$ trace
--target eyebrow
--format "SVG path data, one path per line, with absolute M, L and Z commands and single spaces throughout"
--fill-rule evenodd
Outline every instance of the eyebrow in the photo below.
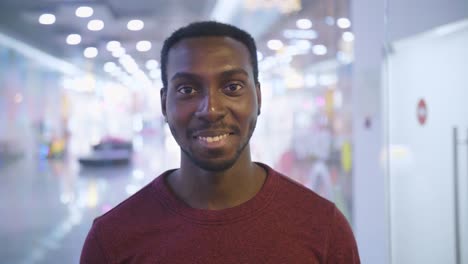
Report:
M 234 69 L 228 70 L 221 73 L 220 75 L 224 78 L 230 77 L 230 76 L 238 74 L 245 75 L 247 77 L 249 76 L 247 72 L 244 69 L 240 68 L 236 68 Z
M 177 72 L 171 79 L 171 81 L 173 81 L 177 79 L 199 79 L 199 77 L 195 74 L 190 73 L 186 72 Z
M 218 74 L 223 78 L 227 78 L 237 74 L 245 75 L 247 77 L 250 75 L 244 69 L 240 68 L 235 68 L 230 70 L 224 71 Z M 197 80 L 201 78 L 196 74 L 191 73 L 187 72 L 178 72 L 169 80 L 173 81 L 177 79 L 188 79 Z

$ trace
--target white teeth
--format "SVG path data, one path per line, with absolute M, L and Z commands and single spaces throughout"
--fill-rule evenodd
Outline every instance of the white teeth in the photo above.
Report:
M 228 135 L 229 134 L 225 134 L 223 135 L 212 137 L 199 137 L 199 139 L 201 139 L 203 141 L 210 143 L 219 141 L 227 137 Z

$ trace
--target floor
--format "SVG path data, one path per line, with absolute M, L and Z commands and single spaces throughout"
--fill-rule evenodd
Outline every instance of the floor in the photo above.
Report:
M 49 264 L 60 263 L 79 263 L 79 257 L 85 238 L 94 218 L 102 214 L 122 201 L 152 180 L 164 170 L 177 166 L 178 162 L 176 153 L 164 149 L 164 144 L 156 139 L 140 138 L 130 164 L 110 167 L 93 168 L 81 166 L 77 161 L 77 157 L 70 154 L 65 158 L 52 160 L 41 158 L 35 153 L 29 153 L 22 158 L 3 165 L 0 169 L 0 258 L 2 263 L 15 263 L 28 264 L 45 263 Z

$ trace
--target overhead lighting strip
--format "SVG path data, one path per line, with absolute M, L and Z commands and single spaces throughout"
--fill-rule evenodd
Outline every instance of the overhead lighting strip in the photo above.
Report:
M 82 74 L 82 71 L 77 67 L 72 64 L 61 59 L 55 57 L 42 51 L 27 44 L 0 33 L 0 44 L 6 47 L 16 51 L 26 57 L 32 60 L 36 61 L 49 68 L 69 75 L 73 75 Z

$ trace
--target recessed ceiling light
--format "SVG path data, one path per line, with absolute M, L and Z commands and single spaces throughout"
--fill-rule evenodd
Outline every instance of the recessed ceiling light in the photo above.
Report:
M 104 68 L 103 68 L 105 72 L 110 73 L 114 71 L 114 69 L 115 71 L 117 67 L 115 63 L 113 62 L 107 62 L 104 64 Z
M 145 52 L 150 50 L 152 46 L 151 43 L 152 42 L 146 41 L 139 41 L 136 45 L 136 49 L 141 52 Z
M 88 26 L 87 26 L 89 30 L 94 31 L 99 31 L 103 29 L 104 27 L 104 22 L 101 20 L 95 19 L 97 20 L 92 20 L 88 22 Z
M 284 46 L 282 42 L 279 40 L 269 40 L 267 43 L 268 48 L 270 48 L 272 50 L 279 50 Z
M 325 55 L 327 53 L 327 49 L 326 46 L 325 46 L 321 44 L 317 44 L 319 45 L 314 45 L 313 48 L 313 53 L 316 55 Z
M 348 32 L 344 32 L 342 36 L 343 40 L 346 42 L 350 42 L 354 41 L 354 34 L 352 32 L 346 31 Z
M 119 58 L 119 62 L 128 73 L 133 74 L 139 71 L 139 67 L 131 56 L 127 54 L 125 54 Z
M 146 67 L 148 70 L 152 70 L 158 68 L 159 64 L 158 61 L 154 60 L 148 60 L 146 63 Z
M 75 12 L 76 16 L 79 17 L 86 18 L 92 16 L 94 12 L 93 8 L 92 8 L 88 6 L 81 6 L 77 8 Z
M 54 24 L 56 20 L 56 19 L 55 15 L 51 14 L 42 14 L 39 18 L 39 23 L 46 25 Z
M 349 28 L 351 25 L 351 23 L 349 19 L 345 18 L 339 18 L 337 21 L 338 28 L 339 27 L 343 29 Z
M 144 28 L 144 22 L 141 20 L 130 20 L 127 25 L 127 28 L 132 31 L 138 31 Z
M 300 19 L 296 21 L 296 26 L 300 29 L 310 29 L 312 27 L 312 23 L 311 20 L 307 19 Z
M 72 45 L 78 45 L 81 41 L 81 36 L 78 34 L 71 34 L 67 36 L 66 40 L 67 44 Z
M 109 41 L 106 46 L 106 49 L 111 52 L 115 50 L 116 50 L 121 47 L 121 46 L 120 42 L 116 41 Z
M 98 55 L 98 51 L 97 48 L 93 47 L 87 47 L 84 51 L 83 53 L 86 58 L 93 58 L 97 56 Z
M 116 58 L 118 58 L 124 55 L 125 55 L 126 50 L 124 49 L 126 48 L 120 47 L 112 51 L 112 56 Z

